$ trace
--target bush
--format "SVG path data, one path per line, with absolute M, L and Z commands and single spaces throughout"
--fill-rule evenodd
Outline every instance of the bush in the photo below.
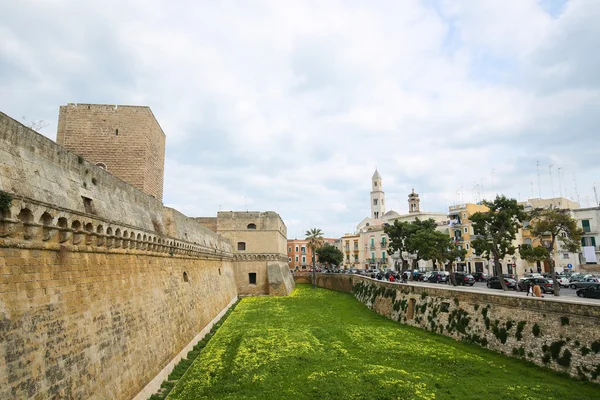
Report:
M 538 324 L 536 323 L 535 323 L 532 328 L 532 332 L 535 337 L 539 337 L 541 334 L 541 330 Z

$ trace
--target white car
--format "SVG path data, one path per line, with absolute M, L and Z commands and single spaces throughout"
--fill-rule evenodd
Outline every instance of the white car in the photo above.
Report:
M 561 287 L 565 287 L 565 288 L 569 286 L 570 282 L 566 277 L 562 276 L 557 276 L 556 278 L 558 282 Z

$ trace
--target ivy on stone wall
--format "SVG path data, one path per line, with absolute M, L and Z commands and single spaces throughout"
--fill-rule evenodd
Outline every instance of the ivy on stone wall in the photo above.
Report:
M 0 211 L 7 211 L 10 207 L 12 203 L 13 198 L 12 195 L 6 192 L 0 190 Z
M 392 302 L 391 313 L 389 318 L 440 334 L 488 348 L 498 352 L 520 358 L 556 369 L 565 371 L 584 380 L 596 380 L 600 375 L 600 364 L 590 367 L 590 361 L 582 363 L 581 357 L 588 358 L 600 352 L 600 339 L 583 346 L 579 340 L 559 334 L 553 343 L 549 339 L 554 336 L 551 331 L 544 333 L 541 326 L 533 321 L 530 329 L 524 330 L 528 324 L 526 320 L 516 321 L 502 314 L 494 312 L 491 305 L 469 304 L 468 309 L 457 296 L 434 296 L 424 291 L 415 292 L 415 287 L 401 285 L 395 290 L 380 282 L 359 282 L 353 286 L 353 292 L 358 300 L 370 307 L 380 298 L 390 298 Z M 556 325 L 564 327 L 570 325 L 569 317 L 563 316 L 555 320 Z M 577 366 L 570 370 L 573 360 L 577 360 Z M 407 309 L 414 306 L 412 313 Z M 545 321 L 548 316 L 541 314 Z M 545 338 L 546 342 L 539 343 Z M 407 319 L 411 315 L 412 320 Z

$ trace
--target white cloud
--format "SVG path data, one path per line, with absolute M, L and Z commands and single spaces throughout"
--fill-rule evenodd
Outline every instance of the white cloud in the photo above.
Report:
M 590 196 L 600 168 L 596 141 L 600 120 L 597 111 L 600 104 L 599 57 L 598 53 L 600 3 L 593 0 L 570 0 L 558 15 L 549 15 L 538 1 L 388 1 L 384 2 L 308 1 L 198 2 L 112 1 L 99 4 L 62 0 L 12 2 L 0 19 L 0 108 L 15 118 L 46 119 L 54 124 L 43 132 L 53 139 L 59 105 L 69 102 L 88 102 L 150 105 L 167 135 L 165 202 L 190 215 L 213 215 L 220 209 L 277 210 L 287 223 L 289 237 L 301 237 L 309 227 L 320 226 L 329 237 L 349 232 L 369 211 L 370 178 L 376 165 L 383 176 L 388 205 L 406 212 L 406 196 L 413 186 L 421 195 L 423 209 L 443 212 L 449 203 L 478 199 L 477 191 L 492 195 L 492 168 L 495 191 L 522 198 L 531 195 L 531 182 L 537 182 L 536 161 L 540 160 L 544 196 L 551 195 L 548 164 L 563 168 L 565 193 L 575 194 L 572 174 L 576 172 L 581 201 Z

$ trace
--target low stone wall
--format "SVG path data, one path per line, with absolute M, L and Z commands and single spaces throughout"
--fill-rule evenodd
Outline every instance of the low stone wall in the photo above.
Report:
M 460 290 L 449 287 L 434 288 L 417 285 L 384 282 L 356 275 L 318 274 L 317 285 L 329 289 L 354 293 L 357 299 L 376 312 L 393 320 L 440 334 L 473 343 L 507 355 L 525 359 L 536 364 L 567 373 L 572 376 L 600 383 L 600 305 L 583 304 L 548 298 L 542 299 Z

